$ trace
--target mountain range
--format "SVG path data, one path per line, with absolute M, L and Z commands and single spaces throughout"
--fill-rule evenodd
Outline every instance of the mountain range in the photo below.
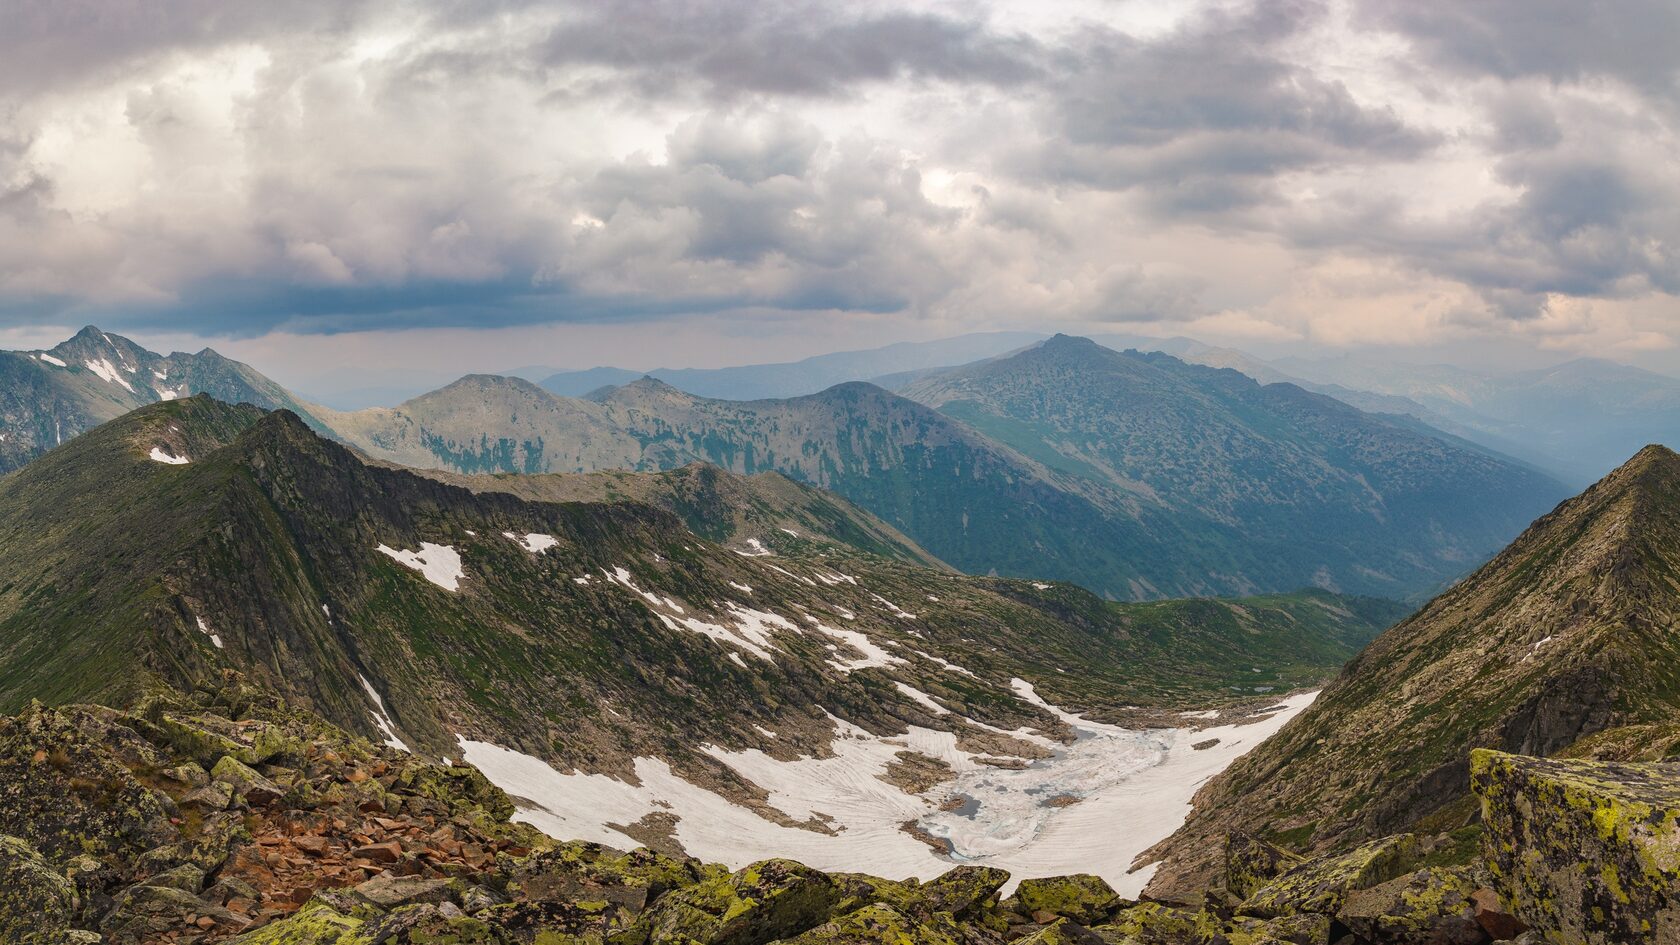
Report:
M 1567 493 L 1564 487 L 1518 462 L 1285 385 L 1259 385 L 1233 371 L 1214 371 L 1166 357 L 1114 352 L 1082 339 L 1061 337 L 969 367 L 923 372 L 902 397 L 864 383 L 843 384 L 806 397 L 732 402 L 698 397 L 649 377 L 582 398 L 560 398 L 520 380 L 476 375 L 392 409 L 317 413 L 330 429 L 368 454 L 392 462 L 472 473 L 669 469 L 700 460 L 746 475 L 771 470 L 848 497 L 961 571 L 1071 580 L 1116 599 L 1277 591 L 1308 585 L 1400 597 L 1423 592 L 1467 570 Z

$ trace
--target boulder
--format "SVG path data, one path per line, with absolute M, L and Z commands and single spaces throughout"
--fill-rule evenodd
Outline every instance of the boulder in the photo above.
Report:
M 1110 943 L 1126 942 L 1141 945 L 1209 945 L 1229 940 L 1233 925 L 1211 913 L 1157 902 L 1143 902 L 1118 910 L 1108 924 L 1095 927 L 1089 930 Z M 1237 920 L 1239 927 L 1257 926 L 1261 923 Z
M 1416 854 L 1416 840 L 1410 835 L 1400 835 L 1372 841 L 1344 854 L 1303 861 L 1282 873 L 1246 898 L 1237 909 L 1237 915 L 1266 919 L 1302 913 L 1337 914 L 1349 892 L 1368 888 L 1395 878 L 1411 866 Z
M 508 891 L 513 899 L 562 901 L 604 899 L 638 913 L 650 902 L 669 890 L 692 886 L 708 876 L 716 877 L 722 874 L 707 869 L 696 860 L 668 857 L 643 848 L 628 854 L 596 843 L 573 841 L 533 855 L 515 864 Z
M 339 945 L 343 942 L 357 942 L 364 922 L 319 901 L 309 903 L 292 915 L 230 940 L 229 945 Z
M 1367 889 L 1349 892 L 1337 919 L 1357 936 L 1376 945 L 1478 945 L 1486 939 L 1485 931 L 1476 919 L 1477 909 L 1474 896 L 1480 885 L 1465 871 L 1443 868 L 1425 868 Z
M 359 899 L 381 910 L 391 910 L 414 904 L 438 904 L 448 901 L 450 897 L 450 884 L 448 880 L 432 879 L 416 876 L 398 876 L 390 874 L 381 874 L 354 887 L 354 895 Z
M 1065 876 L 1023 880 L 1005 906 L 1021 914 L 1030 916 L 1045 913 L 1085 925 L 1101 922 L 1121 901 L 1117 893 L 1100 877 L 1090 874 L 1077 874 Z
M 224 909 L 201 899 L 192 893 L 174 887 L 137 884 L 126 889 L 116 896 L 114 906 L 101 922 L 100 927 L 110 945 L 136 945 L 154 940 L 162 933 L 187 927 L 189 918 L 208 918 L 212 924 L 230 930 L 242 928 L 245 923 Z
M 886 904 L 874 904 L 854 911 L 804 932 L 786 941 L 792 945 L 959 945 L 959 940 L 946 929 L 934 924 L 920 923 Z
M 1516 918 L 1554 940 L 1592 944 L 1680 941 L 1680 765 L 1669 763 L 1636 764 L 1533 758 L 1479 749 L 1471 757 L 1471 787 L 1483 806 L 1484 850 L 1497 887 Z
M 223 782 L 231 786 L 236 793 L 255 806 L 264 806 L 283 796 L 284 791 L 271 780 L 257 772 L 248 765 L 232 755 L 225 755 L 217 761 L 211 772 L 213 780 Z
M 1244 832 L 1234 832 L 1227 837 L 1225 858 L 1226 862 L 1225 888 L 1240 900 L 1249 897 L 1274 879 L 1303 862 L 1303 858 Z
M 78 908 L 77 890 L 72 882 L 56 872 L 29 843 L 14 837 L 0 835 L 0 941 L 47 945 L 57 935 L 68 931 Z
M 653 941 L 687 938 L 703 945 L 758 945 L 800 934 L 828 920 L 841 894 L 829 876 L 791 860 L 773 859 L 755 863 L 735 873 L 667 893 L 647 909 L 640 924 Z
M 965 865 L 949 870 L 932 880 L 909 889 L 899 906 L 918 915 L 948 913 L 957 918 L 966 918 L 982 910 L 989 904 L 994 902 L 999 891 L 1011 876 L 1007 871 L 995 868 Z
M 1108 945 L 1104 938 L 1083 926 L 1064 918 L 1058 918 L 1053 922 L 1036 931 L 1018 940 L 1014 945 Z

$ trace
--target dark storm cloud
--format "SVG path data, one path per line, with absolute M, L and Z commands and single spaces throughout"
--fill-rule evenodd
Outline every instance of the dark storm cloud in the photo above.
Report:
M 1289 45 L 1324 14 L 1316 3 L 1281 2 L 1214 10 L 1189 21 L 1166 36 L 1145 40 L 1112 30 L 1089 29 L 1058 57 L 1060 68 L 1047 85 L 1045 142 L 1034 158 L 1041 174 L 1112 188 L 1144 187 L 1146 202 L 1166 217 L 1244 208 L 1273 198 L 1273 178 L 1295 169 L 1418 157 L 1440 141 L 1435 133 L 1408 126 L 1391 109 L 1360 104 L 1342 84 L 1319 77 L 1295 62 Z
M 629 0 L 619 3 L 585 3 L 574 6 L 568 21 L 556 27 L 541 48 L 547 63 L 559 66 L 585 64 L 612 67 L 641 93 L 663 97 L 701 90 L 727 98 L 742 94 L 833 95 L 851 91 L 859 83 L 904 77 L 1014 84 L 1038 75 L 1039 46 L 1028 38 L 995 34 L 978 22 L 912 12 L 879 12 L 860 5 L 803 0 L 768 3 L 748 0 Z
M 1578 0 L 1476 0 L 1472 2 L 1416 2 L 1412 0 L 1363 0 L 1362 12 L 1368 23 L 1399 31 L 1411 39 L 1428 61 L 1459 73 L 1512 79 L 1533 76 L 1564 83 L 1603 75 L 1619 78 L 1655 97 L 1680 104 L 1680 5 L 1670 0 L 1611 0 L 1607 3 Z

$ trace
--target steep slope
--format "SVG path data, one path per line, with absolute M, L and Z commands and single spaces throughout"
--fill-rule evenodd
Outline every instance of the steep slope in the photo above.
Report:
M 1434 586 L 1483 559 L 1566 494 L 1564 487 L 1529 468 L 1371 414 L 1288 384 L 1261 385 L 1237 372 L 1190 365 L 1168 355 L 1112 351 L 1087 340 L 1060 336 L 1018 355 L 930 376 L 903 391 L 1060 472 L 1158 501 L 1181 516 L 1201 515 L 1235 532 L 1285 567 L 1290 580 L 1397 596 Z
M 0 483 L 0 706 L 94 699 L 123 704 L 156 687 L 190 688 L 232 669 L 341 725 L 428 756 L 469 757 L 560 833 L 625 842 L 648 831 L 675 831 L 676 842 L 713 849 L 727 826 L 739 851 L 791 844 L 838 863 L 888 849 L 906 867 L 939 861 L 931 846 L 900 827 L 911 820 L 960 849 L 980 821 L 952 816 L 938 805 L 997 772 L 1043 758 L 1075 731 L 1092 733 L 1063 757 L 1086 763 L 1103 744 L 1101 778 L 1056 759 L 1031 771 L 1066 792 L 1112 792 L 1137 770 L 1172 763 L 1213 769 L 1305 703 L 1296 698 L 1265 723 L 1219 735 L 1215 753 L 1194 752 L 1181 708 L 1224 705 L 1317 682 L 1394 614 L 1392 605 L 1312 593 L 1245 600 L 1112 605 L 1074 587 L 967 577 L 822 545 L 805 554 L 722 548 L 691 533 L 676 516 L 640 503 L 538 503 L 501 491 L 469 491 L 407 471 L 367 464 L 291 416 L 193 398 L 146 407 L 65 444 Z M 1039 804 L 1031 783 L 1002 794 L 1026 809 L 1011 854 L 1031 848 L 1054 811 Z M 841 794 L 788 801 L 789 785 L 853 784 Z M 1114 728 L 1120 719 L 1147 721 L 1160 732 Z M 1078 706 L 1088 721 L 1050 706 Z
M 1491 562 L 1368 646 L 1301 716 L 1202 790 L 1189 823 L 1153 853 L 1166 858 L 1151 887 L 1164 894 L 1207 880 L 1225 834 L 1238 829 L 1311 849 L 1335 848 L 1400 829 L 1452 830 L 1472 821 L 1474 808 L 1467 800 L 1469 750 L 1480 747 L 1530 754 L 1581 753 L 1629 758 L 1661 753 L 1680 741 L 1680 637 L 1673 629 L 1680 614 L 1680 455 L 1652 445 L 1600 482 L 1535 523 Z
M 707 540 L 737 548 L 765 547 L 775 552 L 809 554 L 821 551 L 810 543 L 828 543 L 928 567 L 944 567 L 943 563 L 893 527 L 833 493 L 799 483 L 772 471 L 745 477 L 699 462 L 670 471 L 654 473 L 613 471 L 573 474 L 472 476 L 433 470 L 417 470 L 423 474 L 476 491 L 502 491 L 535 501 L 562 502 L 634 502 L 654 506 L 676 515 L 691 531 Z
M 51 350 L 0 352 L 0 472 L 9 471 L 90 428 L 145 404 L 203 393 L 231 403 L 248 402 L 268 409 L 287 408 L 309 417 L 306 407 L 279 386 L 247 365 L 227 359 L 207 348 L 195 354 L 177 352 L 164 357 L 123 338 L 89 326 Z

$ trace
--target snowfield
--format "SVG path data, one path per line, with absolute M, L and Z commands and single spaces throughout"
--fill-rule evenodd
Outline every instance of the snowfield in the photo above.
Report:
M 464 577 L 459 553 L 452 546 L 422 542 L 420 551 L 399 550 L 383 544 L 378 545 L 376 550 L 421 573 L 429 581 L 450 591 L 459 591 L 459 581 Z
M 464 758 L 500 787 L 527 803 L 516 817 L 558 838 L 591 840 L 626 849 L 639 844 L 607 824 L 631 824 L 658 810 L 677 815 L 675 837 L 689 854 L 737 868 L 769 856 L 790 857 L 820 869 L 861 871 L 893 878 L 929 878 L 961 862 L 1005 867 L 1015 879 L 1085 871 L 1100 875 L 1125 897 L 1139 894 L 1154 868 L 1128 872 L 1135 857 L 1182 825 L 1198 787 L 1310 704 L 1316 692 L 1281 700 L 1274 714 L 1247 725 L 1137 731 L 1087 720 L 1043 701 L 1026 681 L 1016 681 L 1021 700 L 1044 707 L 1075 728 L 1072 744 L 1053 743 L 1031 733 L 1011 733 L 1055 748 L 1053 757 L 1013 770 L 987 765 L 957 747 L 953 733 L 912 726 L 902 735 L 879 737 L 837 718 L 832 758 L 780 761 L 757 749 L 735 751 L 709 745 L 702 750 L 767 791 L 769 804 L 796 822 L 824 820 L 835 834 L 780 825 L 677 776 L 665 761 L 651 757 L 635 760 L 636 785 L 598 774 L 560 773 L 539 759 L 495 745 L 457 736 Z M 957 776 L 924 795 L 909 795 L 880 777 L 897 755 L 908 750 L 945 761 Z M 900 683 L 899 690 L 924 705 L 948 711 L 925 694 Z M 911 822 L 945 851 L 911 835 L 901 825 Z
M 160 447 L 154 447 L 151 450 L 149 456 L 151 460 L 161 463 L 173 465 L 187 464 L 191 461 L 186 457 L 176 457 L 169 454 Z

